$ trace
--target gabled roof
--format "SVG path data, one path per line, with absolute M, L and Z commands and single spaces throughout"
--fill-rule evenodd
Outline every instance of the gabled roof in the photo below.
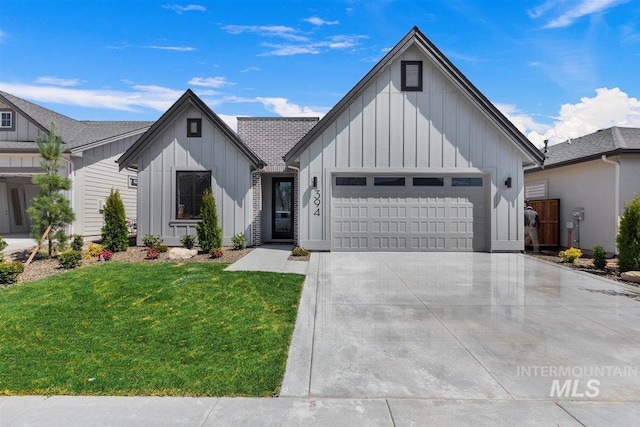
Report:
M 314 128 L 291 149 L 283 158 L 288 166 L 349 107 L 355 99 L 363 93 L 369 85 L 401 55 L 410 45 L 415 45 L 438 66 L 444 73 L 450 77 L 482 108 L 489 118 L 511 138 L 533 162 L 541 165 L 545 158 L 540 152 L 501 112 L 472 84 L 417 27 L 414 27 L 395 47 L 384 56 L 380 62 L 326 114 Z
M 578 138 L 574 138 L 561 143 L 550 146 L 545 154 L 546 158 L 544 164 L 544 169 L 557 167 L 594 160 L 599 158 L 603 155 L 613 155 L 629 153 L 640 154 L 640 128 L 628 128 L 615 126 L 610 128 L 600 130 Z M 540 167 L 526 168 L 525 172 L 540 170 Z
M 285 172 L 286 166 L 282 157 L 319 122 L 319 117 L 238 117 L 238 134 L 243 141 L 267 163 L 265 172 Z
M 64 143 L 66 152 L 72 152 L 81 151 L 89 146 L 99 145 L 100 142 L 108 142 L 113 139 L 142 133 L 151 126 L 153 122 L 147 121 L 79 121 L 2 91 L 0 91 L 0 99 L 24 116 L 45 133 L 50 133 L 52 121 L 56 127 L 56 133 Z M 35 141 L 1 141 L 0 146 L 0 151 L 38 151 Z
M 264 166 L 265 162 L 249 148 L 232 129 L 199 98 L 191 89 L 187 89 L 185 93 L 132 145 L 117 161 L 121 170 L 136 163 L 138 157 L 155 139 L 158 135 L 162 133 L 167 126 L 189 106 L 193 106 L 201 111 L 204 116 L 215 125 L 222 134 L 243 153 L 256 168 Z

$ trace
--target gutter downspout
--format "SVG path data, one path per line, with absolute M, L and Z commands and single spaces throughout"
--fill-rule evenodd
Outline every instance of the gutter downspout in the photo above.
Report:
M 618 234 L 620 218 L 620 165 L 619 161 L 615 161 L 608 159 L 606 155 L 602 155 L 601 160 L 606 163 L 614 165 L 615 171 L 615 178 L 614 201 L 615 205 L 614 209 L 615 223 L 615 236 L 619 235 Z M 614 238 L 614 244 L 617 254 L 617 243 Z

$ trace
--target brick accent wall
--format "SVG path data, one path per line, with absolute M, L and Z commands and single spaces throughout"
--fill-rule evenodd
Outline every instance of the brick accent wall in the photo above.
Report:
M 252 180 L 253 198 L 253 218 L 251 232 L 252 245 L 258 246 L 262 244 L 262 184 L 261 173 L 258 171 L 253 171 L 251 176 Z

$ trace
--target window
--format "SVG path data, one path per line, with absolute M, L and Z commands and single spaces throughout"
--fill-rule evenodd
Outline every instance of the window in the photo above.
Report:
M 401 61 L 401 89 L 404 91 L 423 91 L 422 65 L 422 61 Z
M 14 118 L 13 111 L 9 111 L 5 110 L 4 111 L 0 111 L 0 129 L 5 130 L 13 130 L 14 128 Z
M 202 119 L 200 118 L 196 118 L 194 119 L 187 119 L 187 137 L 201 137 L 202 135 Z
M 377 186 L 405 186 L 405 178 L 403 177 L 375 177 L 374 180 L 374 185 Z
M 211 171 L 180 171 L 176 173 L 176 219 L 200 219 L 200 209 L 202 202 L 202 196 L 204 191 L 211 188 Z
M 461 186 L 482 187 L 483 185 L 483 178 L 479 178 L 456 177 L 452 178 L 452 186 Z
M 128 179 L 128 186 L 131 187 L 137 187 L 138 185 L 138 178 L 134 176 L 129 176 Z
M 413 185 L 414 187 L 419 186 L 431 186 L 440 187 L 444 186 L 444 178 L 428 177 L 417 177 L 413 178 Z
M 366 186 L 366 177 L 336 177 L 336 186 Z

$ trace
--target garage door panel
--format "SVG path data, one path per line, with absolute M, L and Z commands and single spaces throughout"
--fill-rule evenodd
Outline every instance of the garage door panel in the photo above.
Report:
M 381 188 L 369 185 L 365 187 L 333 187 L 334 195 L 332 202 L 332 220 L 333 248 L 337 250 L 369 250 L 462 251 L 485 250 L 484 224 L 485 212 L 485 192 L 483 187 L 446 187 L 442 188 L 408 187 Z

